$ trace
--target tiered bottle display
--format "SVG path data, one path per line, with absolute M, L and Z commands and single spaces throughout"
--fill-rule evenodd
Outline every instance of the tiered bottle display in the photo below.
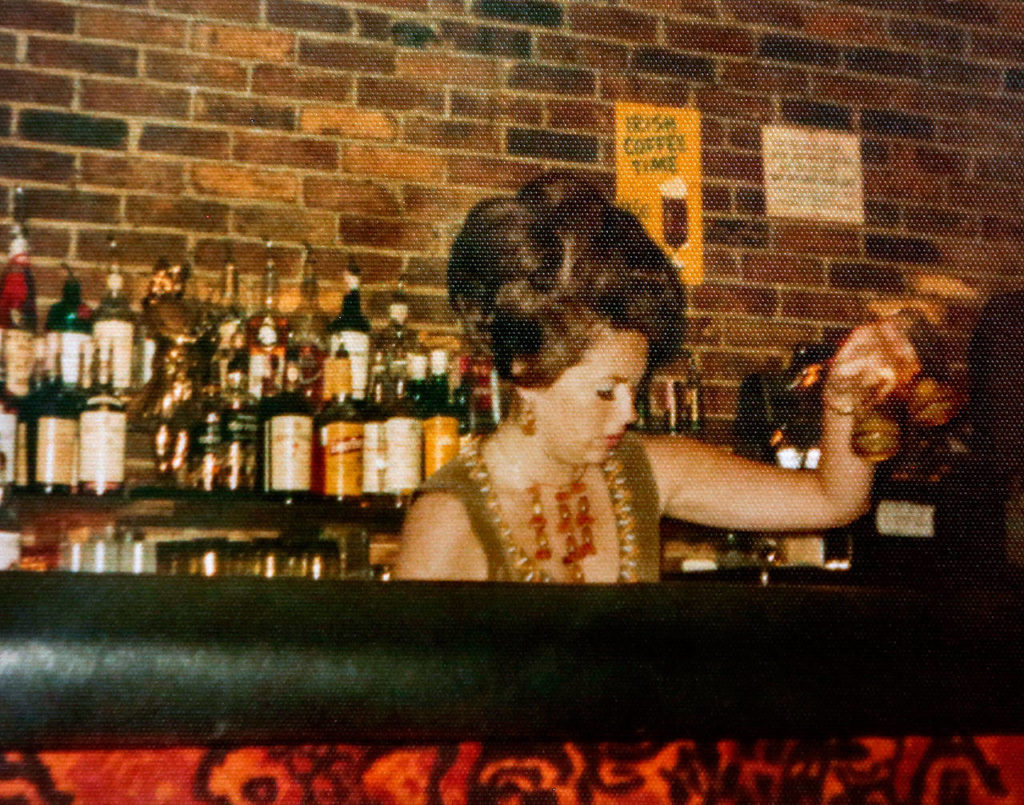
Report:
M 12 228 L 10 256 L 0 284 L 0 483 L 48 494 L 123 494 L 130 483 L 224 495 L 264 495 L 286 501 L 306 496 L 400 504 L 427 478 L 455 457 L 466 439 L 494 428 L 497 397 L 491 365 L 480 355 L 454 360 L 446 349 L 427 349 L 408 321 L 409 299 L 402 279 L 393 292 L 386 323 L 375 332 L 363 311 L 358 265 L 348 264 L 341 308 L 332 320 L 321 306 L 313 250 L 308 246 L 294 282 L 300 301 L 287 315 L 280 310 L 273 244 L 266 242 L 261 294 L 247 311 L 239 294 L 239 273 L 229 244 L 224 245 L 217 298 L 199 302 L 187 286 L 191 266 L 158 260 L 139 312 L 127 293 L 115 237 L 109 237 L 104 290 L 83 288 L 68 266 L 61 296 L 49 309 L 41 332 L 35 332 L 35 300 L 25 227 Z M 151 444 L 151 470 L 128 479 L 128 442 Z M 94 313 L 83 300 L 83 295 L 99 299 Z M 146 370 L 146 355 L 158 356 L 151 372 Z M 24 374 L 19 386 L 11 377 Z

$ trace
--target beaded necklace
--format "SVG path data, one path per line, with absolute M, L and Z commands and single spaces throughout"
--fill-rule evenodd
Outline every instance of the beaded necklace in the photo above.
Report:
M 470 475 L 484 496 L 491 520 L 499 536 L 503 550 L 518 581 L 551 583 L 556 581 L 552 574 L 538 564 L 535 558 L 521 548 L 512 537 L 512 530 L 503 516 L 499 501 L 482 454 L 479 440 L 474 440 L 465 450 L 464 455 Z M 601 465 L 611 500 L 619 547 L 619 567 L 618 582 L 638 582 L 636 535 L 631 493 L 624 476 L 622 462 L 610 454 Z

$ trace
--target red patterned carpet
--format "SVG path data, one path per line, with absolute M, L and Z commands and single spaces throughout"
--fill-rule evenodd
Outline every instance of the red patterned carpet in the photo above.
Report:
M 188 748 L 152 750 L 21 753 L 5 752 L 0 760 L 0 805 L 70 804 L 155 805 L 210 803 L 217 805 L 320 805 L 374 803 L 386 805 L 792 805 L 1024 805 L 1024 736 L 1013 737 L 860 739 L 819 741 L 689 742 L 626 744 L 478 744 L 390 747 L 331 745 L 221 749 Z

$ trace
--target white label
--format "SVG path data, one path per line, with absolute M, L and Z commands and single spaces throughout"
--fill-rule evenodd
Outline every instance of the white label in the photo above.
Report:
M 37 428 L 35 482 L 46 485 L 73 485 L 76 467 L 76 451 L 77 421 L 53 417 L 39 417 Z
M 312 417 L 300 415 L 281 415 L 270 419 L 267 426 L 267 491 L 309 491 L 311 481 Z
M 384 492 L 386 485 L 387 455 L 387 439 L 385 422 L 369 422 L 364 424 L 363 459 L 363 493 L 368 494 L 378 494 Z
M 419 419 L 404 417 L 393 417 L 386 422 L 385 428 L 387 447 L 387 465 L 385 475 L 385 488 L 387 492 L 396 494 L 417 489 L 422 479 L 422 427 Z
M 126 431 L 126 414 L 122 411 L 85 411 L 80 418 L 79 477 L 80 482 L 93 484 L 98 491 L 122 484 L 124 480 Z
M 277 333 L 276 322 L 270 317 L 263 319 L 257 333 L 257 341 L 262 345 L 266 347 L 274 347 L 277 343 Z
M 143 348 L 142 383 L 145 384 L 152 380 L 153 368 L 157 345 L 155 339 L 147 338 L 144 342 Z
M 88 334 L 72 332 L 61 332 L 59 341 L 60 347 L 61 375 L 64 383 L 70 385 L 78 385 L 84 378 L 80 377 L 81 356 L 91 340 Z M 86 367 L 88 371 L 88 362 Z
M 17 436 L 18 424 L 16 415 L 12 413 L 0 413 L 0 451 L 4 456 L 5 460 L 2 478 L 3 482 L 10 484 L 15 482 L 15 471 L 17 464 Z
M 131 385 L 133 336 L 133 324 L 128 321 L 111 319 L 98 321 L 94 326 L 94 336 L 100 359 L 109 352 L 111 359 L 111 382 L 116 390 L 128 389 Z
M 369 334 L 357 331 L 342 331 L 341 338 L 346 350 L 349 354 L 352 374 L 352 394 L 355 399 L 364 399 L 368 380 L 369 364 L 370 338 Z
M 930 538 L 934 536 L 934 524 L 935 506 L 895 500 L 881 500 L 876 509 L 876 528 L 879 534 L 887 536 Z
M 2 336 L 4 356 L 7 372 L 7 389 L 15 396 L 23 396 L 28 393 L 30 379 L 34 357 L 34 337 L 31 331 L 13 328 L 3 330 Z
M 270 376 L 270 362 L 269 357 L 266 353 L 258 351 L 253 351 L 250 355 L 248 384 L 249 382 L 249 391 L 252 396 L 258 397 L 262 397 L 263 391 L 263 379 Z

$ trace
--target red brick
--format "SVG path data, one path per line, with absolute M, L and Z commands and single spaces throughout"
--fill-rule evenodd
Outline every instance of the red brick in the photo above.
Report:
M 711 245 L 705 245 L 703 265 L 704 271 L 703 281 L 713 283 L 723 280 L 737 280 L 741 277 L 738 257 L 732 250 Z
M 824 292 L 798 291 L 782 291 L 781 296 L 781 317 L 841 324 L 858 324 L 864 321 L 867 317 L 863 299 L 849 295 Z
M 352 29 L 352 18 L 348 10 L 324 3 L 298 2 L 294 0 L 269 0 L 266 13 L 268 23 L 277 26 L 335 34 L 346 34 Z
M 390 189 L 373 181 L 344 180 L 331 177 L 314 175 L 306 177 L 303 181 L 303 197 L 306 205 L 310 207 L 344 212 L 364 217 L 397 217 L 402 213 L 398 200 Z
M 965 159 L 963 155 L 926 146 L 917 146 L 915 150 L 915 164 L 921 170 L 927 173 L 963 178 L 965 174 Z
M 126 208 L 127 220 L 136 225 L 178 228 L 204 232 L 223 232 L 227 230 L 228 207 L 222 204 L 179 197 L 132 196 L 128 198 Z
M 808 92 L 809 79 L 805 68 L 748 60 L 735 60 L 731 59 L 720 63 L 719 68 L 720 79 L 723 86 L 735 89 L 746 90 L 753 86 L 769 91 L 789 95 L 802 95 Z
M 787 221 L 776 221 L 772 241 L 773 251 L 826 256 L 836 256 L 849 257 L 861 254 L 860 232 L 855 228 L 802 221 Z
M 14 35 L 5 33 L 0 33 L 0 63 L 12 63 L 15 61 L 17 48 L 17 40 Z
M 325 102 L 348 103 L 353 99 L 354 89 L 354 79 L 349 75 L 338 74 L 327 71 L 307 70 L 271 65 L 256 64 L 253 68 L 252 92 L 257 95 L 268 95 L 304 99 L 321 103 Z
M 958 183 L 950 202 L 957 207 L 966 207 L 973 211 L 993 213 L 1012 216 L 1024 216 L 1024 203 L 1020 190 L 1016 185 L 995 185 L 974 181 L 967 181 Z
M 66 40 L 43 39 L 32 37 L 29 42 L 28 62 L 36 66 L 79 71 L 87 74 L 94 73 L 123 76 L 136 76 L 138 55 L 136 50 L 110 46 L 104 46 Z
M 194 18 L 213 18 L 229 20 L 233 22 L 255 22 L 259 19 L 260 0 L 154 0 L 154 7 L 160 10 L 165 10 L 184 14 Z
M 820 100 L 838 102 L 853 105 L 886 108 L 891 101 L 893 90 L 891 82 L 876 79 L 833 74 L 821 72 L 811 76 L 811 94 Z
M 760 95 L 747 94 L 715 88 L 703 88 L 696 90 L 697 104 L 702 113 L 726 118 L 751 120 L 768 124 L 774 120 L 774 107 L 770 98 Z
M 737 56 L 752 56 L 756 50 L 753 37 L 750 33 L 740 28 L 724 25 L 713 25 L 704 23 L 678 22 L 671 20 L 665 20 L 665 42 L 668 47 L 692 53 L 710 53 Z
M 363 139 L 392 140 L 398 136 L 397 122 L 391 116 L 385 113 L 344 106 L 334 107 L 311 107 L 302 109 L 299 127 L 302 132 Z
M 412 257 L 408 262 L 406 277 L 410 287 L 423 288 L 429 288 L 447 293 L 447 259 L 443 257 Z
M 774 315 L 777 305 L 777 293 L 773 290 L 765 288 L 756 288 L 730 284 L 712 284 L 706 283 L 692 289 L 691 298 L 693 307 L 698 310 L 733 315 L 737 314 L 756 315 L 769 317 Z
M 173 262 L 179 262 L 186 258 L 188 243 L 185 235 L 158 233 L 146 233 L 135 230 L 116 231 L 119 254 L 123 265 L 142 264 L 151 268 L 159 257 L 164 257 Z M 108 237 L 110 230 L 106 229 L 80 230 L 77 241 L 76 256 L 79 260 L 104 263 L 109 257 Z
M 738 383 L 749 374 L 777 372 L 784 368 L 781 356 L 762 352 L 741 352 L 717 350 L 706 350 L 701 352 L 701 371 L 704 377 L 713 377 L 717 380 L 729 381 Z
M 61 3 L 39 2 L 32 0 L 5 0 L 0 6 L 0 27 L 32 31 L 71 34 L 75 28 L 75 7 Z
M 664 12 L 675 15 L 683 16 L 692 14 L 709 18 L 714 18 L 718 16 L 715 0 L 631 0 L 631 7 L 657 12 Z
M 980 57 L 1003 61 L 1018 65 L 1024 61 L 1024 38 L 989 32 L 975 29 L 972 33 L 969 55 L 973 57 Z
M 429 225 L 401 219 L 388 219 L 366 218 L 342 215 L 339 224 L 339 233 L 342 243 L 346 245 L 386 249 L 415 251 L 423 253 L 440 252 L 441 246 L 438 236 Z
M 727 143 L 731 148 L 748 151 L 753 151 L 760 154 L 761 148 L 761 126 L 754 124 L 734 123 L 728 127 Z
M 219 123 L 227 125 L 290 130 L 295 128 L 296 113 L 293 107 L 271 102 L 203 92 L 197 95 L 194 112 L 195 120 Z
M 555 129 L 579 130 L 610 134 L 614 131 L 614 107 L 610 104 L 590 101 L 552 100 L 546 103 L 548 127 Z
M 763 166 L 760 154 L 741 153 L 724 149 L 705 149 L 703 151 L 703 172 L 706 177 L 710 177 L 759 183 L 763 182 Z
M 704 211 L 709 212 L 727 213 L 733 210 L 732 206 L 731 193 L 729 187 L 721 184 L 706 182 L 701 189 L 701 206 Z M 705 263 L 705 274 L 707 274 L 707 267 Z M 705 261 L 708 255 L 705 254 Z
M 498 153 L 501 148 L 500 134 L 495 126 L 487 124 L 416 116 L 405 120 L 402 140 L 410 144 L 448 150 L 465 150 L 489 153 Z
M 543 167 L 537 164 L 490 158 L 452 154 L 445 156 L 450 184 L 500 189 L 514 191 L 544 171 Z
M 544 107 L 541 101 L 526 97 L 500 93 L 472 93 L 453 90 L 451 94 L 451 109 L 454 116 L 501 122 L 513 122 L 540 125 L 544 118 Z
M 175 118 L 187 118 L 189 114 L 189 96 L 185 90 L 175 90 L 132 82 L 120 82 L 93 80 L 85 80 L 82 84 L 80 105 L 83 111 L 103 111 L 130 115 Z
M 31 225 L 30 236 L 31 241 L 30 245 L 32 256 L 37 257 L 45 257 L 57 259 L 69 258 L 71 251 L 71 231 L 66 228 L 50 228 L 43 223 L 32 221 Z M 0 242 L 9 243 L 9 230 L 5 227 L 0 227 L 3 232 L 3 236 Z
M 245 168 L 221 164 L 197 164 L 192 167 L 191 180 L 194 187 L 200 193 L 224 197 L 260 199 L 271 201 L 297 201 L 300 193 L 300 182 L 292 173 Z
M 0 176 L 18 179 L 25 179 L 56 184 L 69 183 L 73 176 L 74 160 L 72 155 L 52 152 L 43 150 L 0 145 Z M 6 188 L 2 188 L 3 201 L 6 205 Z
M 298 60 L 300 64 L 338 71 L 346 70 L 387 75 L 392 75 L 395 71 L 395 52 L 393 47 L 368 44 L 303 38 L 300 43 Z
M 401 111 L 416 110 L 443 113 L 445 105 L 445 99 L 443 90 L 432 84 L 403 79 L 392 79 L 365 77 L 357 80 L 357 93 L 358 105 L 363 107 Z
M 187 55 L 154 51 L 149 51 L 146 56 L 145 73 L 147 77 L 166 82 L 225 89 L 242 90 L 246 89 L 247 77 L 244 65 L 225 59 L 203 57 L 192 54 Z
M 536 57 L 545 62 L 604 70 L 624 70 L 629 66 L 630 48 L 617 43 L 543 32 L 536 35 Z
M 773 0 L 722 0 L 721 4 L 725 9 L 725 13 L 730 17 L 747 24 L 764 25 L 779 29 L 802 29 L 804 25 L 804 18 L 801 7 L 794 3 L 780 2 Z
M 406 217 L 415 220 L 439 221 L 452 220 L 461 221 L 472 206 L 488 194 L 447 187 L 410 185 L 403 188 L 404 213 Z
M 99 154 L 83 153 L 81 157 L 81 180 L 86 184 L 134 190 L 160 192 L 172 195 L 182 193 L 184 189 L 184 181 L 183 166 L 179 163 L 167 163 L 149 159 L 114 157 Z
M 727 317 L 723 317 L 715 321 L 718 343 L 740 347 L 764 348 L 768 346 L 780 347 L 789 352 L 794 344 L 816 341 L 820 337 L 816 326 L 774 320 Z
M 235 161 L 305 168 L 323 171 L 334 171 L 338 165 L 338 145 L 332 141 L 304 138 L 294 138 L 256 135 L 243 132 L 235 134 L 235 140 L 232 152 Z
M 397 53 L 395 70 L 398 77 L 447 84 L 464 88 L 497 88 L 500 84 L 500 74 L 498 62 L 492 59 L 456 55 L 437 51 L 402 50 Z
M 656 105 L 683 107 L 689 105 L 690 93 L 690 85 L 684 81 L 676 81 L 654 78 L 633 72 L 601 74 L 598 97 L 606 101 L 646 103 Z
M 804 32 L 811 37 L 848 44 L 885 46 L 889 43 L 886 34 L 885 23 L 887 19 L 883 16 L 846 8 L 837 8 L 833 6 L 808 8 L 805 12 Z
M 90 223 L 114 223 L 118 220 L 120 203 L 117 196 L 75 191 L 34 188 L 28 188 L 25 193 L 26 205 L 31 212 L 31 218 L 92 222 Z
M 431 322 L 431 329 L 437 331 L 450 331 L 458 326 L 458 322 L 447 301 L 445 296 L 435 293 L 418 293 L 409 295 L 409 318 L 412 323 L 422 329 L 427 322 Z M 382 321 L 386 319 L 388 307 L 390 303 L 390 290 L 377 293 L 371 292 L 367 305 L 371 319 Z
M 595 90 L 595 78 L 592 72 L 573 68 L 558 67 L 521 63 L 513 65 L 508 81 L 509 88 L 545 93 L 578 96 L 594 95 Z
M 401 257 L 382 253 L 362 250 L 358 251 L 346 250 L 337 263 L 338 267 L 335 271 L 339 276 L 342 272 L 342 267 L 348 265 L 349 255 L 353 258 L 360 269 L 363 286 L 383 283 L 392 284 L 396 282 L 402 270 L 403 261 Z
M 566 22 L 572 31 L 587 35 L 612 38 L 629 42 L 646 43 L 655 43 L 657 35 L 658 23 L 655 17 L 624 8 L 573 3 L 568 5 L 566 12 Z
M 73 96 L 73 82 L 71 78 L 63 76 L 38 74 L 28 71 L 0 69 L 0 100 L 16 101 L 57 106 L 69 107 Z
M 233 218 L 235 231 L 239 234 L 254 237 L 268 237 L 274 240 L 300 243 L 307 241 L 313 244 L 330 244 L 334 242 L 336 230 L 335 215 L 303 210 L 293 205 L 285 206 L 264 206 L 235 209 Z
M 794 285 L 806 287 L 820 287 L 825 284 L 826 276 L 824 265 L 821 260 L 782 254 L 770 254 L 748 253 L 742 257 L 742 280 L 755 284 L 786 285 Z
M 913 234 L 927 234 L 943 236 L 969 238 L 975 237 L 978 232 L 978 223 L 974 217 L 961 214 L 949 210 L 918 206 L 910 206 L 905 210 L 904 217 L 906 232 Z
M 185 45 L 187 36 L 187 24 L 180 19 L 130 11 L 122 9 L 117 10 L 89 7 L 80 7 L 78 11 L 79 27 L 78 33 L 82 38 L 121 41 L 139 45 L 151 45 L 175 48 L 180 48 Z
M 154 125 L 146 125 L 139 142 L 139 149 L 143 151 L 153 151 L 214 159 L 226 159 L 228 155 L 228 133 L 219 131 Z
M 445 168 L 444 156 L 435 153 L 405 149 L 350 145 L 345 147 L 343 154 L 343 170 L 351 174 L 433 183 L 439 183 L 443 180 Z
M 206 24 L 197 26 L 192 34 L 191 49 L 201 52 L 207 52 L 218 56 L 253 61 L 280 63 L 292 60 L 295 48 L 295 36 L 289 33 L 269 30 L 255 30 L 250 27 L 242 27 Z

